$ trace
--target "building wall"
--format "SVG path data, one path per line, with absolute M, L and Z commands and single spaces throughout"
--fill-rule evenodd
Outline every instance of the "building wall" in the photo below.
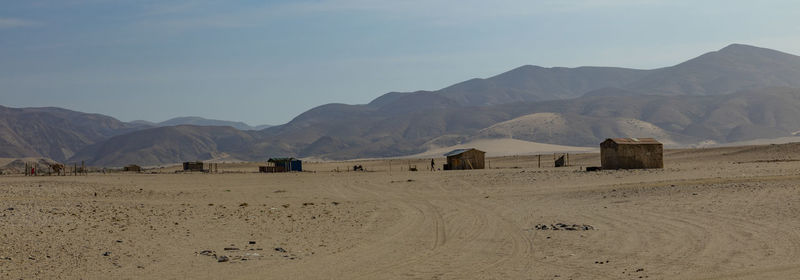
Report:
M 123 171 L 141 172 L 141 167 L 136 165 L 131 165 L 123 167 Z
M 184 162 L 183 165 L 183 170 L 186 171 L 203 171 L 204 166 L 203 162 Z
M 275 167 L 272 172 L 286 172 L 295 171 L 300 172 L 303 170 L 302 167 L 302 161 L 300 160 L 281 160 L 279 161 L 275 161 L 271 162 L 274 166 Z
M 485 169 L 485 153 L 475 150 L 471 150 L 457 155 L 447 157 L 447 161 L 450 170 L 456 170 L 479 169 Z
M 269 173 L 286 172 L 286 170 L 282 167 L 272 165 L 270 166 L 259 166 L 259 172 L 264 173 Z
M 658 168 L 663 168 L 663 146 L 660 144 L 625 144 L 621 145 L 609 140 L 601 144 L 601 164 L 603 169 L 635 169 Z

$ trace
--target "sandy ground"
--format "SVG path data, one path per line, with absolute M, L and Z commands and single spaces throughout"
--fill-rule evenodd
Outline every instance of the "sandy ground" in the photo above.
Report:
M 599 154 L 572 155 L 570 168 L 538 167 L 538 156 L 492 158 L 488 170 L 435 172 L 424 170 L 428 160 L 363 161 L 304 164 L 310 172 L 287 174 L 243 173 L 255 169 L 255 164 L 222 165 L 223 174 L 176 174 L 168 169 L 152 170 L 163 174 L 93 174 L 81 177 L 0 177 L 0 279 L 616 279 L 796 279 L 800 273 L 800 153 L 800 144 L 667 151 L 664 170 L 581 172 L 580 167 L 599 164 Z M 356 164 L 362 164 L 369 172 L 330 172 Z M 421 172 L 400 171 L 417 164 Z

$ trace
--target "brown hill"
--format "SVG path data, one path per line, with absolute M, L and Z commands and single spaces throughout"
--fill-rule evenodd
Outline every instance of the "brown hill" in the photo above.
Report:
M 304 116 L 274 130 L 271 143 L 291 147 L 286 151 L 301 156 L 312 156 L 339 159 L 362 157 L 397 156 L 422 152 L 429 141 L 438 141 L 437 145 L 452 145 L 472 139 L 508 137 L 508 133 L 500 133 L 501 122 L 536 113 L 552 113 L 564 119 L 559 123 L 537 122 L 515 128 L 513 138 L 544 143 L 579 146 L 594 146 L 604 138 L 620 136 L 657 137 L 669 142 L 688 144 L 708 140 L 720 143 L 772 137 L 789 136 L 800 129 L 800 125 L 792 120 L 800 118 L 800 90 L 785 88 L 767 88 L 758 90 L 750 90 L 728 95 L 702 96 L 589 96 L 575 99 L 476 107 L 453 107 L 441 109 L 424 109 L 405 114 L 388 115 L 379 110 L 357 105 L 342 105 L 323 107 L 313 110 L 313 118 Z M 341 116 L 341 108 L 346 108 L 351 113 Z M 334 148 L 324 149 L 323 143 L 328 143 Z
M 128 164 L 154 165 L 178 163 L 185 161 L 220 159 L 236 159 L 236 155 L 246 154 L 254 143 L 254 139 L 248 132 L 225 126 L 195 126 L 183 125 L 181 126 L 161 127 L 133 132 L 125 135 L 113 137 L 106 141 L 88 147 L 74 156 L 71 160 L 76 161 L 83 160 L 93 165 L 112 166 L 122 166 Z
M 0 148 L 0 157 L 45 157 L 60 161 L 66 160 L 78 151 L 91 144 L 108 139 L 110 137 L 146 128 L 146 126 L 125 123 L 111 117 L 97 114 L 90 114 L 50 107 L 46 108 L 11 108 L 0 106 Z
M 294 156 L 339 159 L 366 157 L 402 156 L 422 152 L 432 145 L 449 146 L 485 138 L 510 138 L 544 143 L 577 146 L 593 146 L 606 137 L 631 136 L 652 136 L 679 144 L 691 144 L 703 141 L 721 143 L 788 136 L 800 130 L 800 89 L 800 57 L 776 51 L 743 45 L 732 45 L 674 66 L 652 70 L 642 70 L 602 67 L 556 68 L 524 66 L 487 79 L 474 79 L 432 92 L 388 93 L 364 105 L 328 104 L 311 109 L 286 124 L 257 131 L 240 131 L 221 127 L 187 126 L 146 129 L 107 117 L 51 108 L 19 109 L 0 108 L 1 157 L 40 156 L 58 159 L 86 160 L 95 165 L 158 164 L 219 158 L 261 160 L 269 156 Z M 549 122 L 542 116 L 556 116 L 557 122 Z
M 770 49 L 738 44 L 732 44 L 718 51 L 707 53 L 698 57 L 674 66 L 653 70 L 644 77 L 624 87 L 628 89 L 648 94 L 683 95 L 704 95 L 727 94 L 742 90 L 769 87 L 789 87 L 796 88 L 800 87 L 800 57 Z
M 649 71 L 643 70 L 607 67 L 590 67 L 568 68 L 563 67 L 545 68 L 537 66 L 526 65 L 487 79 L 473 79 L 437 91 L 437 93 L 454 100 L 464 106 L 478 106 L 504 104 L 518 102 L 526 102 L 573 98 L 578 97 L 589 91 L 609 87 L 620 87 L 644 77 Z

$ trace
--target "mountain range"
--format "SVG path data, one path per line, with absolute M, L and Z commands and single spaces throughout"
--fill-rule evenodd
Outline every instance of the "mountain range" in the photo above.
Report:
M 402 156 L 480 139 L 508 138 L 561 145 L 595 146 L 606 137 L 655 137 L 669 145 L 682 146 L 700 143 L 720 143 L 790 136 L 800 129 L 800 57 L 778 51 L 746 45 L 734 44 L 669 67 L 647 70 L 608 67 L 548 68 L 526 65 L 489 78 L 473 79 L 434 91 L 390 92 L 362 105 L 328 104 L 311 109 L 282 125 L 258 129 L 239 123 L 209 120 L 195 117 L 175 119 L 161 123 L 123 122 L 107 116 L 80 113 L 56 108 L 0 108 L 0 157 L 42 156 L 61 161 L 85 161 L 92 165 L 117 166 L 133 163 L 146 165 L 165 164 L 191 160 L 227 159 L 232 160 L 262 160 L 271 156 L 290 156 L 332 159 Z
M 261 130 L 272 126 L 270 125 L 265 125 L 251 126 L 243 122 L 230 121 L 204 118 L 195 116 L 188 116 L 184 117 L 178 117 L 157 123 L 141 120 L 132 121 L 133 124 L 144 125 L 154 127 L 174 126 L 183 125 L 210 126 L 229 126 L 241 130 Z

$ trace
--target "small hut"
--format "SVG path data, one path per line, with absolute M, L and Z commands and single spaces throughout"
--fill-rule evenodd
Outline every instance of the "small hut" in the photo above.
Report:
M 444 166 L 444 170 L 457 170 L 480 169 L 485 169 L 485 152 L 472 148 L 468 149 L 457 149 L 443 155 L 447 157 L 446 163 Z
M 636 169 L 663 168 L 663 144 L 652 138 L 609 138 L 600 144 L 601 152 L 601 164 L 603 169 Z
M 203 172 L 204 170 L 204 163 L 200 161 L 196 161 L 198 162 L 184 162 L 183 165 L 183 171 L 196 171 Z
M 143 169 L 139 166 L 134 164 L 131 164 L 123 167 L 123 171 L 136 172 L 141 172 L 142 170 Z
M 302 171 L 302 161 L 298 159 L 289 157 L 283 158 L 270 158 L 268 161 L 266 166 L 260 166 L 258 171 L 268 173 L 281 172 Z

